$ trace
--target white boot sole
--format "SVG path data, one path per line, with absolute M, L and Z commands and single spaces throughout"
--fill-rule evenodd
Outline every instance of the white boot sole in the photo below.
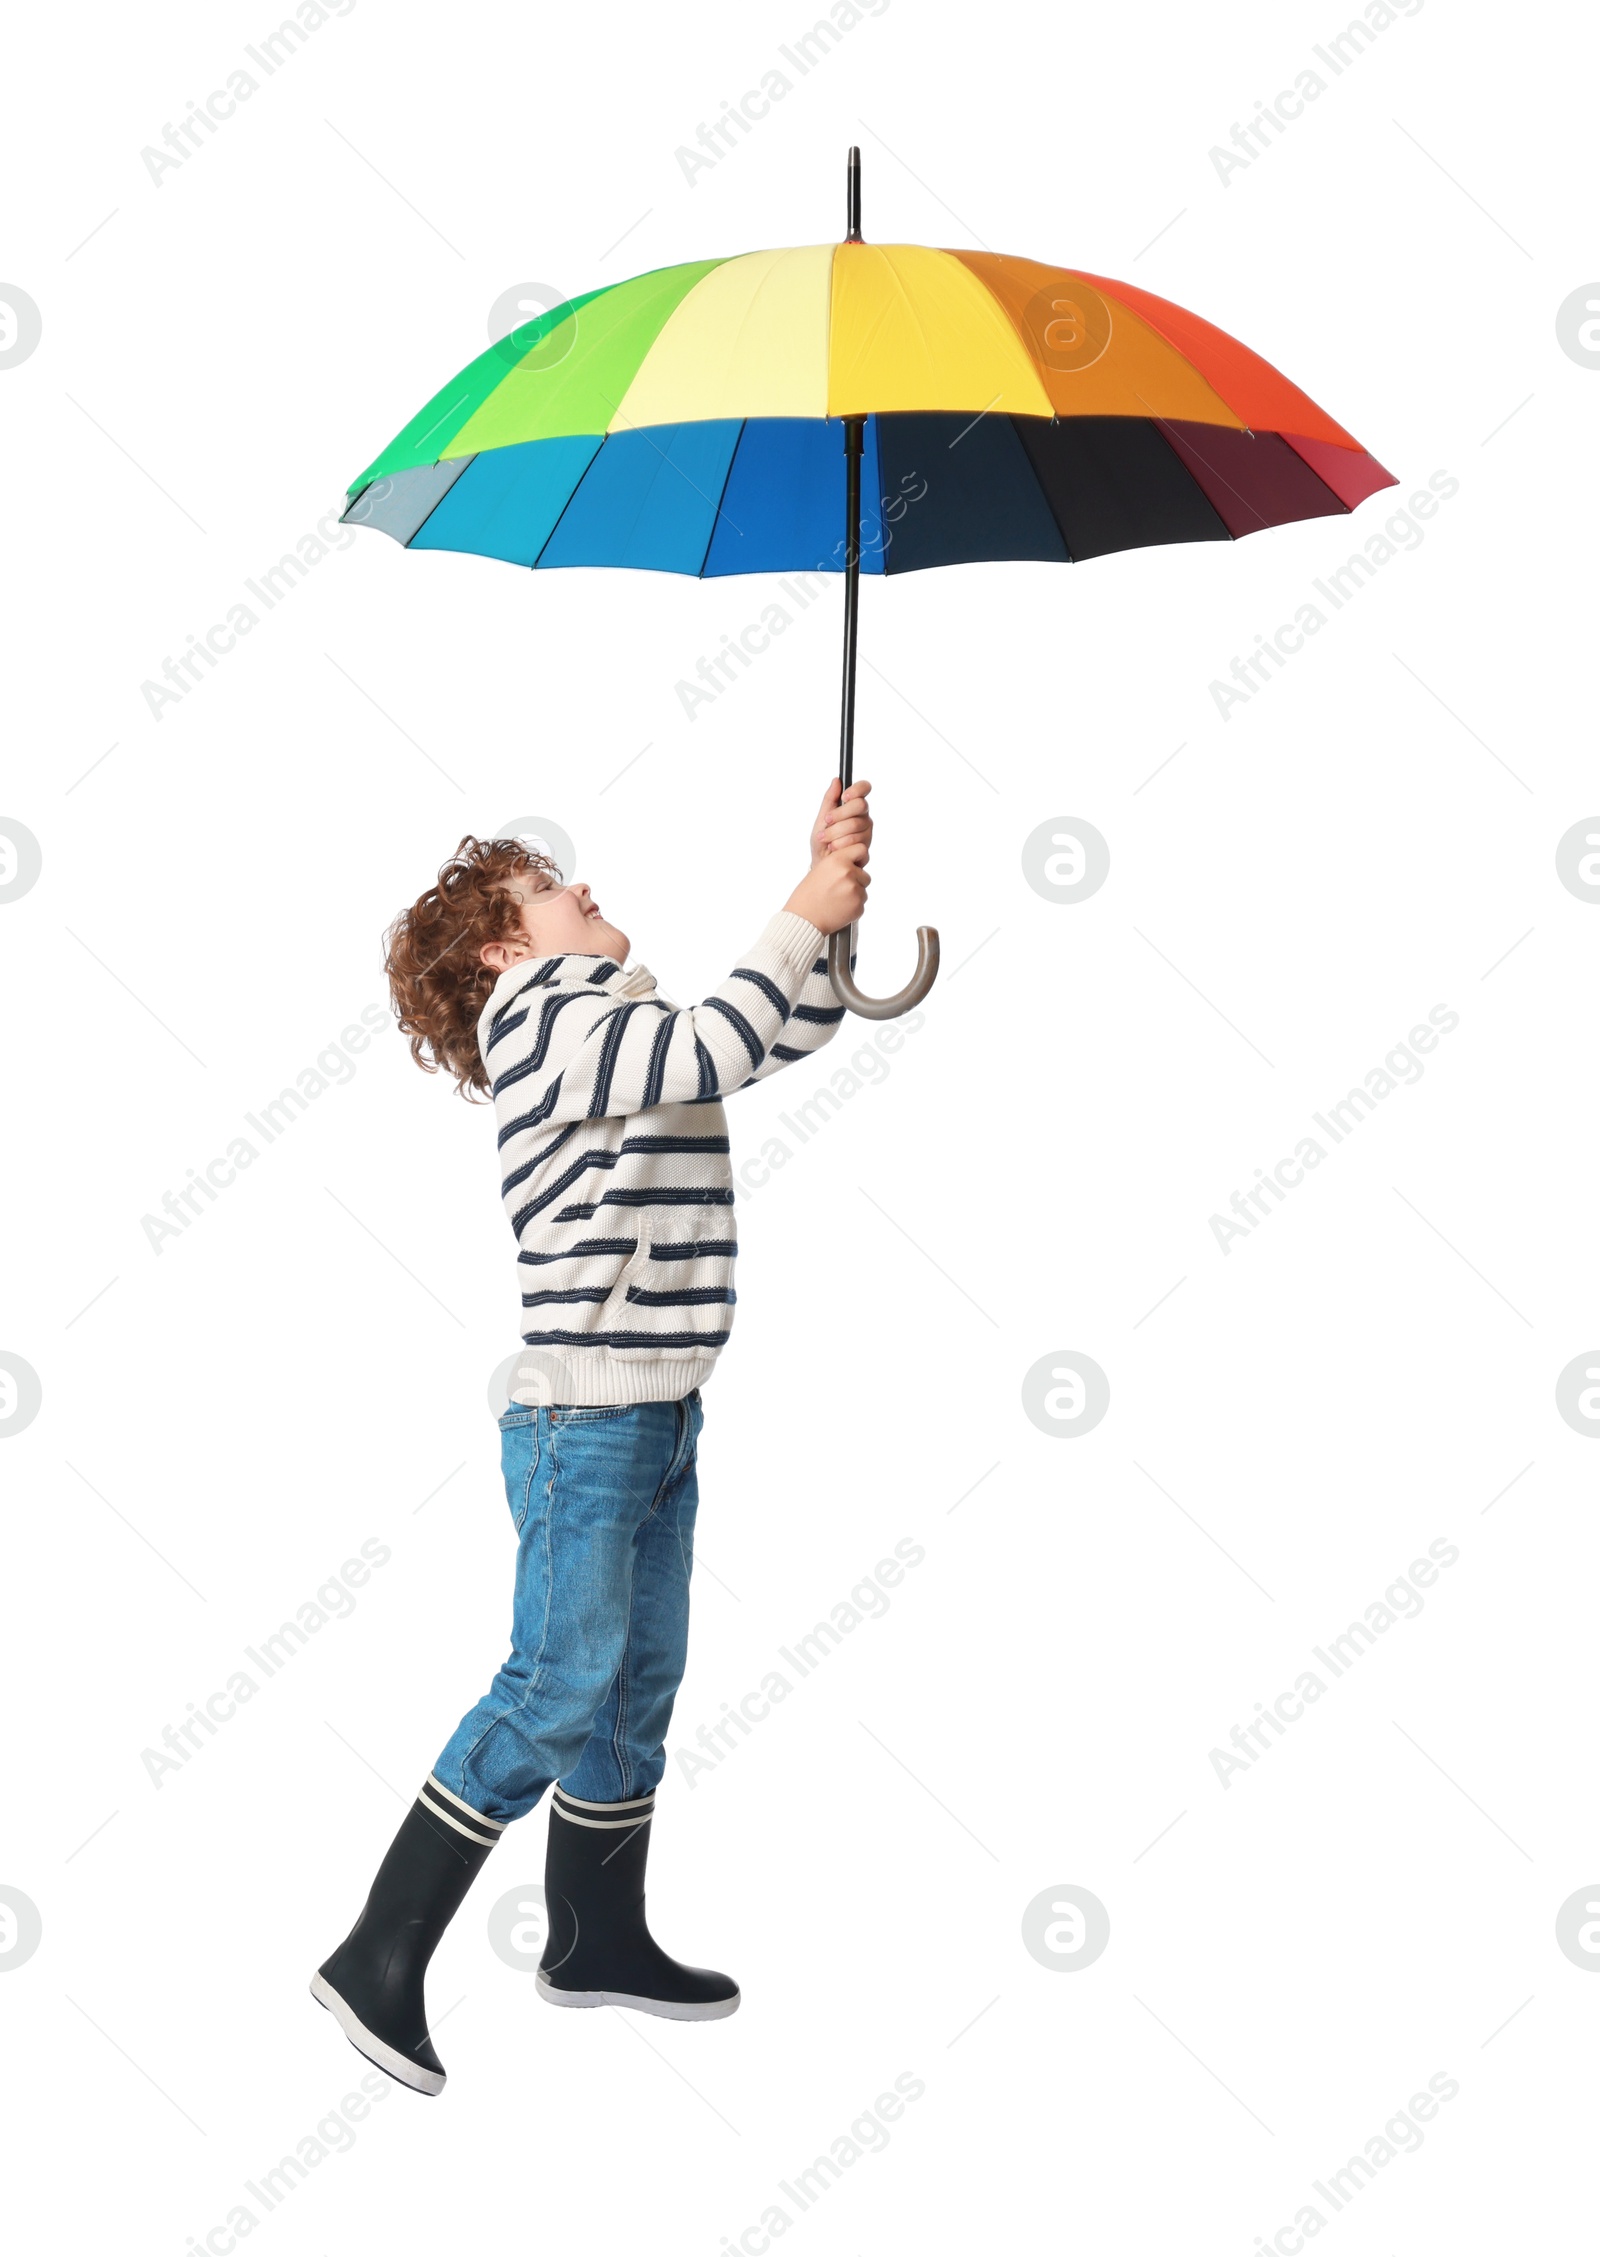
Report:
M 443 2091 L 446 2081 L 444 2074 L 428 2070 L 415 2061 L 391 2047 L 366 2028 L 348 2005 L 319 1972 L 313 1976 L 310 1986 L 311 1995 L 334 2015 L 353 2047 L 398 2082 L 424 2095 L 434 2096 Z
M 726 2018 L 738 2010 L 742 1995 L 737 1991 L 728 1999 L 696 2003 L 668 2001 L 607 1990 L 576 1991 L 559 1988 L 549 1983 L 542 1972 L 536 1973 L 536 1987 L 540 1998 L 553 2006 L 574 2008 L 619 2007 L 679 2021 L 699 2021 Z

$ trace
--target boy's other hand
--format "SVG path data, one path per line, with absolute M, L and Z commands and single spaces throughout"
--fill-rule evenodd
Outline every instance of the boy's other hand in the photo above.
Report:
M 858 845 L 870 851 L 873 826 L 868 800 L 872 785 L 866 781 L 853 781 L 842 793 L 836 776 L 827 786 L 811 835 L 812 866 L 842 847 Z M 863 852 L 862 863 L 868 858 Z
M 871 878 L 863 867 L 868 849 L 866 839 L 856 839 L 848 843 L 835 844 L 820 853 L 785 905 L 787 909 L 807 919 L 826 936 L 849 927 L 861 916 Z

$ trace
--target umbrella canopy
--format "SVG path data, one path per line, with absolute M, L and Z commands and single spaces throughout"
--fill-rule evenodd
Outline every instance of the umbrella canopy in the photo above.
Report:
M 1394 479 L 1351 435 L 1265 360 L 1191 312 L 1126 284 L 1017 256 L 850 242 L 679 264 L 574 298 L 511 332 L 440 391 L 352 485 L 350 515 L 415 548 L 474 553 L 529 567 L 623 566 L 715 577 L 736 573 L 844 569 L 845 471 L 839 421 L 865 418 L 860 569 L 874 574 L 1001 558 L 1072 562 L 1135 546 L 1237 538 L 1276 524 L 1345 512 Z
M 841 571 L 846 576 L 840 782 L 851 781 L 859 577 L 986 560 L 1075 562 L 1127 548 L 1238 538 L 1273 525 L 1348 512 L 1394 479 L 1357 441 L 1268 362 L 1193 313 L 1127 284 L 1022 257 L 862 241 L 858 151 L 850 151 L 845 242 L 682 263 L 570 299 L 499 339 L 429 401 L 351 486 L 345 520 L 371 524 L 408 547 L 478 554 L 531 568 L 624 567 L 715 577 L 748 572 Z M 831 936 L 829 969 L 839 997 L 863 1017 L 896 1017 L 926 995 L 938 968 L 938 934 L 919 926 L 917 973 L 897 995 L 873 1000 L 855 985 L 848 934 Z

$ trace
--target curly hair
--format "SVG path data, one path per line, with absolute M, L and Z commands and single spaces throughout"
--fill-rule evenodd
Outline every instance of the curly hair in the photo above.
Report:
M 448 1071 L 456 1080 L 458 1094 L 470 1102 L 474 1091 L 487 1095 L 490 1086 L 477 1043 L 477 1020 L 500 975 L 481 962 L 479 951 L 486 944 L 520 935 L 520 904 L 507 889 L 512 879 L 539 871 L 560 885 L 563 875 L 549 856 L 533 851 L 514 838 L 480 839 L 468 834 L 439 871 L 437 882 L 396 918 L 385 934 L 385 963 L 395 1015 L 416 1063 L 426 1072 Z

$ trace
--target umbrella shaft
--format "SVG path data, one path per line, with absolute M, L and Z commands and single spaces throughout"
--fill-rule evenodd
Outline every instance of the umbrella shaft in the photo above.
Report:
M 859 586 L 861 469 L 865 419 L 861 417 L 845 418 L 846 492 L 845 603 L 840 759 L 839 772 L 841 788 L 852 781 Z

